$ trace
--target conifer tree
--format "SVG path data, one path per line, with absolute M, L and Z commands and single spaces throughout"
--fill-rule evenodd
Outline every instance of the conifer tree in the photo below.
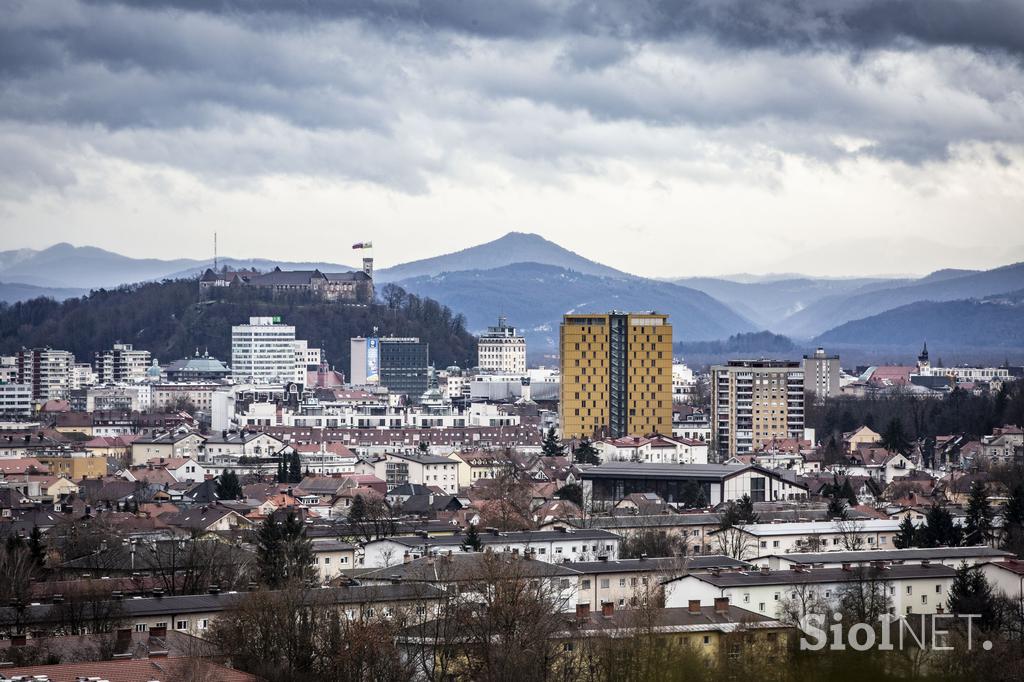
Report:
M 554 427 L 550 427 L 545 436 L 542 445 L 542 449 L 543 455 L 551 457 L 556 456 L 562 456 L 565 452 L 565 447 L 557 435 Z
M 965 544 L 972 545 L 988 544 L 992 537 L 992 522 L 994 513 L 989 502 L 986 485 L 981 480 L 975 480 L 971 486 L 966 513 L 965 526 Z

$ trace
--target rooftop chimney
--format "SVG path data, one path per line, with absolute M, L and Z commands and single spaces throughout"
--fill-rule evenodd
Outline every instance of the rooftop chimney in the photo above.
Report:
M 720 614 L 724 614 L 728 613 L 729 605 L 729 597 L 716 597 L 714 600 L 714 608 L 716 613 Z
M 688 602 L 688 613 L 696 615 L 701 613 L 701 604 L 699 599 L 690 599 Z
M 605 601 L 601 603 L 601 612 L 603 618 L 612 618 L 614 611 L 614 602 L 610 601 Z
M 583 622 L 589 620 L 590 614 L 590 607 L 589 603 L 580 603 L 576 605 L 576 618 L 578 622 Z

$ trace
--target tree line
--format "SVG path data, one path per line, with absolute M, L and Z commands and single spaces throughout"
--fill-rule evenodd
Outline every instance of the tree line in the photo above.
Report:
M 476 361 L 476 339 L 465 328 L 465 318 L 436 301 L 411 294 L 392 284 L 382 288 L 380 300 L 366 306 L 325 301 L 309 293 L 278 294 L 254 288 L 226 288 L 216 292 L 210 300 L 200 300 L 197 280 L 186 279 L 128 285 L 112 289 L 97 289 L 86 296 L 58 302 L 44 297 L 10 304 L 0 303 L 0 353 L 10 354 L 24 347 L 51 347 L 72 351 L 80 361 L 91 361 L 95 352 L 108 349 L 116 342 L 132 343 L 165 362 L 206 350 L 226 363 L 230 363 L 231 325 L 247 323 L 249 316 L 280 316 L 284 322 L 295 326 L 297 338 L 309 340 L 311 346 L 322 348 L 328 361 L 342 370 L 349 366 L 351 337 L 371 335 L 376 327 L 380 335 L 417 336 L 430 344 L 430 359 L 438 368 L 451 365 L 472 366 Z

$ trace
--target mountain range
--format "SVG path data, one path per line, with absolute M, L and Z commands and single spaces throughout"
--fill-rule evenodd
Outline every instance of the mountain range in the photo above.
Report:
M 984 271 L 957 269 L 940 270 L 923 277 L 826 278 L 791 275 L 708 277 L 683 277 L 660 280 L 636 276 L 586 258 L 534 234 L 513 232 L 493 241 L 449 253 L 376 270 L 378 289 L 390 283 L 415 294 L 433 298 L 465 316 L 469 330 L 480 332 L 501 314 L 526 333 L 533 353 L 547 353 L 556 349 L 560 315 L 572 311 L 653 310 L 669 313 L 678 342 L 723 340 L 732 335 L 764 330 L 787 335 L 803 344 L 824 343 L 850 347 L 906 337 L 906 343 L 928 340 L 932 346 L 1024 349 L 1024 338 L 1016 323 L 1022 311 L 1015 298 L 1024 288 L 1024 262 Z M 59 244 L 43 250 L 22 249 L 0 252 L 0 300 L 11 302 L 37 296 L 61 299 L 78 296 L 88 290 L 137 282 L 194 277 L 211 264 L 205 259 L 136 259 L 94 247 Z M 227 258 L 218 261 L 230 269 L 315 269 L 328 272 L 352 270 L 352 266 L 328 262 L 298 262 Z M 968 318 L 977 329 L 969 334 L 964 327 Z

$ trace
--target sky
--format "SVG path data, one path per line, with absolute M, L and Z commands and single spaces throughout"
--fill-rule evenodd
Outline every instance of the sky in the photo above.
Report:
M 517 231 L 535 232 L 594 260 L 641 275 L 662 277 L 735 273 L 799 272 L 837 276 L 920 273 L 946 267 L 984 268 L 1024 260 L 1024 4 L 1018 0 L 633 0 L 582 1 L 356 0 L 6 0 L 0 4 L 0 249 L 41 248 L 60 241 L 101 247 L 138 257 L 208 257 L 216 231 L 222 256 L 353 262 L 352 242 L 372 240 L 381 267 L 451 251 Z

